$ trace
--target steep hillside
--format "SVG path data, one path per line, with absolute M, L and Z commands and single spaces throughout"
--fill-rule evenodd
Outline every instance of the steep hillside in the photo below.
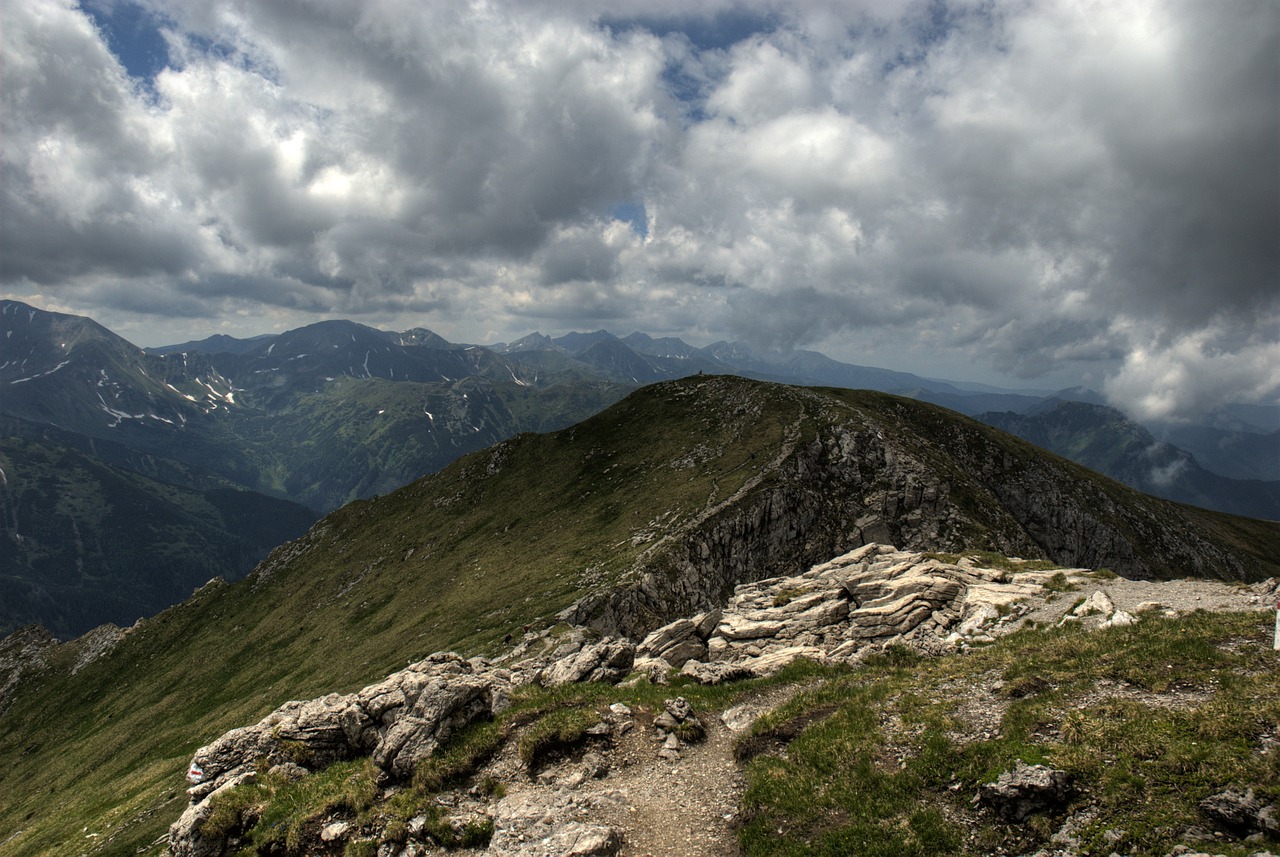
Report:
M 1118 409 L 1081 402 L 1050 400 L 1024 413 L 988 413 L 978 416 L 982 421 L 1023 438 L 1145 492 L 1168 499 L 1229 513 L 1270 520 L 1280 520 L 1280 482 L 1257 478 L 1266 468 L 1255 469 L 1255 478 L 1234 479 L 1205 470 L 1193 455 L 1153 436 L 1146 428 L 1126 418 Z
M 1159 436 L 1166 441 L 1193 454 L 1202 465 L 1214 472 L 1236 479 L 1280 480 L 1280 429 L 1268 433 L 1240 428 L 1225 429 L 1208 426 L 1163 426 Z
M 126 627 L 179 601 L 215 576 L 242 577 L 276 545 L 305 533 L 317 515 L 297 504 L 243 490 L 226 483 L 195 489 L 160 482 L 53 443 L 12 437 L 0 440 L 0 636 L 22 625 L 39 622 L 60 639 L 71 639 L 107 622 Z
M 742 582 L 799 571 L 869 541 L 933 550 L 986 549 L 1141 577 L 1200 575 L 1240 580 L 1277 574 L 1280 526 L 1187 510 L 1140 494 L 980 424 L 935 407 L 882 394 L 799 389 L 726 377 L 696 377 L 647 387 L 594 418 L 554 434 L 520 435 L 381 498 L 353 503 L 328 516 L 305 537 L 280 548 L 245 581 L 208 588 L 129 633 L 115 648 L 70 676 L 85 642 L 60 647 L 8 694 L 0 724 L 0 793 L 17 796 L 0 807 L 0 841 L 20 833 L 27 853 L 52 853 L 83 830 L 129 830 L 114 841 L 123 850 L 145 845 L 158 837 L 185 797 L 176 785 L 193 749 L 234 726 L 252 722 L 285 700 L 357 688 L 433 651 L 492 652 L 527 628 L 541 630 L 566 620 L 608 632 L 635 635 L 722 601 Z

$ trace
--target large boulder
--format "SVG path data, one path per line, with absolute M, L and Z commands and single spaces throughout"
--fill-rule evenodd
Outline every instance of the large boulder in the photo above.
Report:
M 579 682 L 601 682 L 616 683 L 629 673 L 634 662 L 636 649 L 634 644 L 626 640 L 606 638 L 598 642 L 585 646 L 578 651 L 554 662 L 541 672 L 540 681 L 545 686 L 555 686 Z

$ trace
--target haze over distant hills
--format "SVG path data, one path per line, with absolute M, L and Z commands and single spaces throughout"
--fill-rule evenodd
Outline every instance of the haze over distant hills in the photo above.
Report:
M 112 608 L 121 552 L 108 547 L 117 539 L 137 540 L 87 504 L 63 500 L 37 540 L 30 520 L 53 478 L 39 476 L 43 462 L 76 459 L 139 475 L 127 484 L 170 505 L 181 492 L 240 491 L 245 503 L 273 510 L 271 519 L 295 523 L 274 535 L 296 534 L 308 521 L 349 501 L 388 492 L 463 455 L 523 432 L 560 429 L 598 412 L 641 385 L 699 374 L 730 374 L 793 384 L 881 390 L 939 404 L 990 422 L 1155 494 L 1254 517 L 1280 518 L 1274 482 L 1234 479 L 1205 470 L 1189 452 L 1164 444 L 1114 411 L 1099 409 L 1098 395 L 1086 390 L 1061 391 L 1056 397 L 957 383 L 835 361 L 815 352 L 760 353 L 740 343 L 718 342 L 702 348 L 637 332 L 621 338 L 603 330 L 551 338 L 536 332 L 514 342 L 483 346 L 451 343 L 423 328 L 390 333 L 339 319 L 246 340 L 223 336 L 162 348 L 141 350 L 90 319 L 51 313 L 11 300 L 0 302 L 0 429 L 11 440 L 4 448 L 3 518 L 8 605 L 0 632 L 27 621 L 43 621 L 62 635 L 79 633 L 102 621 L 128 622 L 130 612 Z M 169 550 L 201 554 L 199 561 L 175 563 L 169 579 L 153 578 L 161 598 L 139 600 L 135 615 L 153 613 L 217 572 L 234 579 L 273 545 L 218 527 L 198 539 L 168 537 Z M 1274 474 L 1274 441 L 1236 418 L 1232 445 L 1224 447 L 1220 428 L 1183 429 L 1179 437 L 1213 448 L 1234 473 Z M 86 466 L 80 472 L 102 475 L 117 471 Z M 99 485 L 95 497 L 113 493 Z

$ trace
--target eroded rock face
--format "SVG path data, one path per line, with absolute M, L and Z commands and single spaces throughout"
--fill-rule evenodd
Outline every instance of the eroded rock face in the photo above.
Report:
M 747 677 L 773 674 L 800 657 L 824 662 L 858 657 L 870 647 L 899 642 L 931 649 L 944 646 L 947 629 L 961 620 L 970 583 L 989 579 L 973 571 L 881 545 L 868 545 L 797 575 L 773 578 L 737 587 L 714 630 L 705 639 L 706 656 L 701 659 L 688 657 L 679 665 L 683 673 L 705 684 Z M 638 649 L 646 657 L 662 657 L 663 651 L 684 651 L 675 640 L 698 639 L 688 619 L 654 631 Z
M 418 762 L 430 755 L 451 733 L 475 720 L 491 717 L 505 705 L 512 673 L 479 659 L 465 660 L 451 653 L 438 653 L 354 694 L 332 694 L 314 700 L 287 702 L 256 724 L 232 730 L 194 754 L 192 766 L 202 772 L 203 780 L 188 790 L 193 804 L 170 829 L 171 853 L 177 857 L 197 857 L 218 853 L 223 844 L 206 842 L 200 835 L 199 825 L 209 813 L 210 799 L 222 789 L 229 789 L 249 778 L 262 759 L 269 765 L 289 764 L 316 770 L 341 759 L 366 755 L 396 780 L 410 777 Z
M 230 731 L 210 745 L 198 749 L 193 760 L 205 777 L 192 791 L 194 797 L 216 789 L 230 779 L 253 769 L 261 758 L 272 764 L 289 761 L 315 769 L 353 756 L 370 755 L 378 765 L 400 779 L 412 774 L 417 761 L 427 755 L 455 730 L 478 718 L 490 717 L 500 709 L 510 683 L 510 672 L 441 652 L 396 673 L 381 682 L 353 694 L 332 694 L 310 701 L 289 701 L 255 724 Z
M 1245 836 L 1257 833 L 1273 836 L 1280 834 L 1280 815 L 1275 804 L 1266 804 L 1256 797 L 1252 788 L 1241 791 L 1232 787 L 1203 799 L 1199 804 L 1200 810 L 1216 824 L 1237 836 Z
M 552 663 L 539 676 L 540 683 L 547 687 L 586 681 L 616 683 L 630 672 L 635 658 L 636 646 L 628 641 L 610 638 L 585 646 L 578 651 Z
M 20 681 L 24 674 L 37 671 L 42 668 L 59 643 L 44 626 L 30 625 L 18 629 L 6 637 L 0 638 L 0 713 L 7 708 L 10 689 Z

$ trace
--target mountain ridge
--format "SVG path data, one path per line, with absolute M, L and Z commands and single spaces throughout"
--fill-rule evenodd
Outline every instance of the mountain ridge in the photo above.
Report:
M 1280 520 L 1280 482 L 1257 479 L 1234 479 L 1212 473 L 1201 466 L 1194 455 L 1163 441 L 1116 409 L 1104 405 L 1049 399 L 1022 413 L 988 413 L 977 416 L 979 420 L 1016 435 L 1152 495 L 1199 506 L 1212 506 L 1226 512 L 1267 520 Z
M 916 376 L 838 363 L 812 351 L 766 357 L 740 343 L 718 343 L 701 350 L 673 338 L 657 340 L 637 332 L 622 340 L 607 331 L 551 338 L 531 333 L 522 351 L 453 344 L 422 327 L 397 334 L 335 319 L 258 340 L 210 339 L 207 352 L 192 349 L 156 355 L 139 349 L 89 319 L 44 312 L 13 301 L 0 302 L 0 385 L 0 421 L 15 436 L 55 442 L 162 481 L 175 480 L 188 487 L 218 479 L 325 512 L 350 501 L 388 492 L 463 455 L 522 432 L 560 429 L 603 409 L 643 383 L 697 374 L 733 374 L 814 384 L 890 386 L 925 383 Z M 1279 485 L 1233 483 L 1203 475 L 1192 491 L 1173 495 L 1177 499 L 1273 519 Z M 938 381 L 899 392 L 964 411 L 1003 407 L 1027 408 L 1041 401 L 1010 393 L 965 391 L 958 385 Z M 1133 469 L 1111 472 L 1147 489 L 1168 494 Z M 4 525 L 7 539 L 23 535 L 11 522 Z M 224 576 L 235 578 L 242 570 L 227 569 Z
M 383 497 L 351 503 L 326 517 L 304 537 L 279 548 L 244 581 L 205 587 L 185 602 L 145 621 L 73 676 L 69 671 L 85 643 L 59 648 L 8 692 L 9 709 L 0 718 L 0 790 L 23 799 L 0 809 L 0 839 L 22 828 L 34 854 L 70 834 L 58 824 L 99 825 L 107 806 L 133 848 L 152 842 L 172 816 L 173 786 L 195 747 L 238 725 L 253 722 L 286 700 L 353 690 L 431 652 L 494 653 L 508 637 L 569 622 L 607 633 L 639 633 L 724 601 L 739 583 L 798 572 L 867 541 L 900 542 L 904 548 L 995 550 L 1148 576 L 1182 576 L 1193 570 L 1230 580 L 1276 575 L 1280 526 L 1190 509 L 1145 496 L 980 423 L 923 403 L 876 393 L 785 387 L 728 376 L 698 376 L 648 387 L 600 414 L 556 433 L 518 435 Z M 27 817 L 51 801 L 61 807 L 57 818 Z

